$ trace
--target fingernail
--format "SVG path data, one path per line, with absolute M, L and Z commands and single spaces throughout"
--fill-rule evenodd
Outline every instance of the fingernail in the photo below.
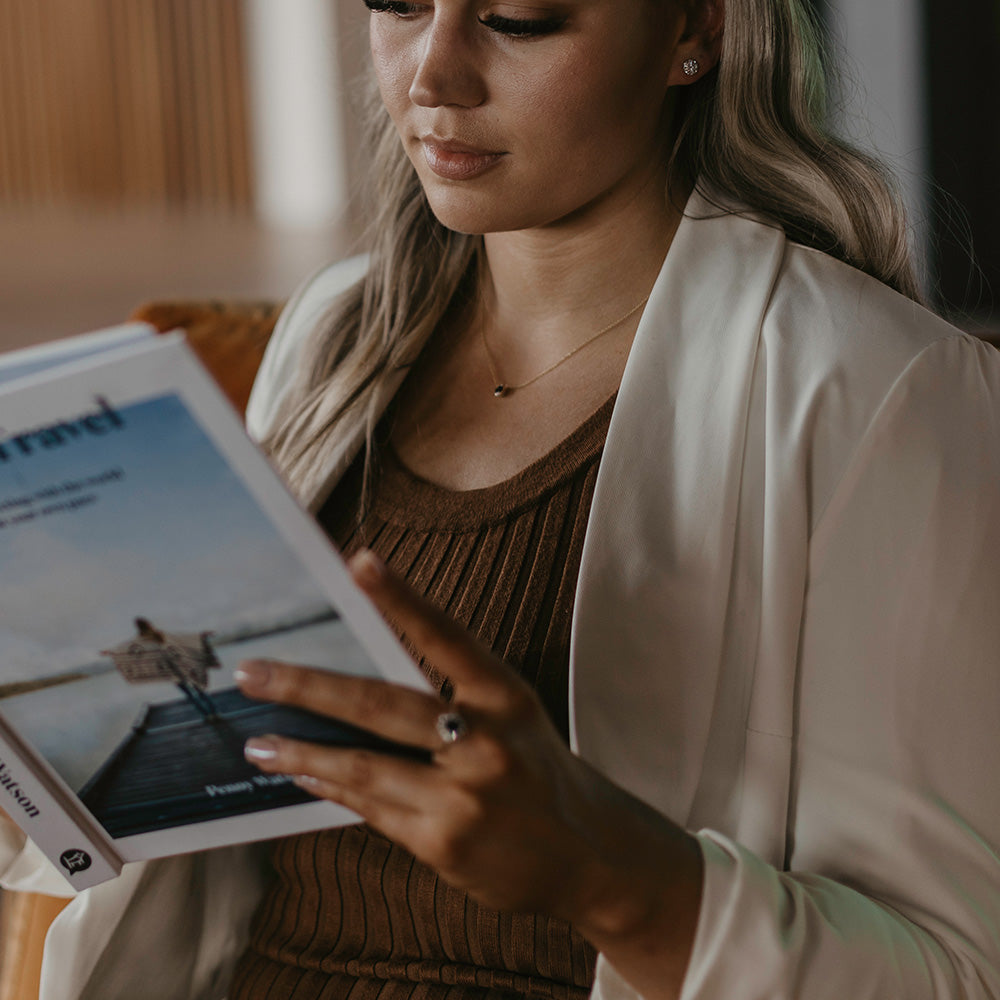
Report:
M 234 673 L 234 679 L 239 686 L 250 688 L 263 688 L 267 686 L 272 673 L 271 666 L 265 661 L 255 660 L 241 661 Z
M 368 549 L 363 549 L 354 555 L 351 561 L 351 570 L 356 581 L 363 584 L 377 584 L 385 574 L 385 565 L 375 553 Z
M 319 786 L 320 782 L 316 777 L 310 775 L 301 774 L 297 775 L 294 775 L 292 779 L 294 784 L 307 789 L 312 790 Z
M 244 755 L 247 760 L 253 763 L 268 762 L 275 760 L 279 754 L 276 741 L 268 737 L 250 738 L 244 745 Z

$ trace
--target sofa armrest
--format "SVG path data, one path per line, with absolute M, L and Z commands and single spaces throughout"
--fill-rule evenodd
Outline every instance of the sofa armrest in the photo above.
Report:
M 38 1000 L 43 947 L 46 934 L 51 923 L 70 900 L 35 893 L 3 892 L 2 917 L 0 921 L 3 961 L 0 970 L 0 1000 Z
M 162 332 L 178 329 L 184 330 L 193 349 L 241 415 L 245 412 L 251 388 L 265 349 L 281 309 L 281 303 L 265 302 L 180 301 L 147 303 L 135 310 L 130 319 L 149 323 Z

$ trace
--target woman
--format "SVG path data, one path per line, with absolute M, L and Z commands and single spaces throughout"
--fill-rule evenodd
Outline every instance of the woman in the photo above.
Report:
M 415 694 L 277 663 L 246 663 L 241 682 L 246 693 L 322 710 L 432 751 L 431 765 L 263 739 L 247 747 L 262 769 L 296 773 L 304 787 L 352 807 L 371 825 L 275 845 L 280 881 L 269 889 L 229 993 L 233 997 L 586 995 L 609 997 L 984 997 L 998 994 L 1000 796 L 987 774 L 996 750 L 998 580 L 990 554 L 1000 540 L 1000 367 L 991 350 L 959 334 L 915 305 L 902 228 L 874 168 L 818 133 L 819 85 L 804 15 L 792 0 L 732 0 L 723 8 L 710 0 L 370 1 L 373 59 L 390 121 L 381 140 L 382 216 L 371 261 L 331 269 L 311 283 L 285 314 L 256 388 L 249 420 L 332 535 L 352 551 L 356 579 L 425 662 L 442 695 Z M 90 931 L 88 959 L 72 958 L 71 996 L 125 997 L 142 980 L 146 996 L 220 997 L 258 884 L 246 882 L 245 851 L 149 866 L 78 905 L 124 927 L 158 908 L 172 975 L 139 977 L 119 933 Z M 356 927 L 336 916 L 352 892 L 341 866 L 348 853 L 362 882 L 385 875 L 382 900 L 360 893 L 366 927 L 354 958 L 341 946 Z M 472 932 L 491 926 L 498 941 L 533 926 L 526 945 L 495 962 Z M 404 851 L 424 895 L 396 877 Z M 50 944 L 71 940 L 71 913 Z M 413 948 L 397 949 L 409 916 Z

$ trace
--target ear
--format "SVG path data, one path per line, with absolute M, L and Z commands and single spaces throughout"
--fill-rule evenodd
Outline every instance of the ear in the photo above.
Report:
M 675 51 L 668 80 L 668 86 L 683 86 L 698 82 L 718 64 L 721 55 L 725 16 L 725 0 L 691 0 L 685 29 Z

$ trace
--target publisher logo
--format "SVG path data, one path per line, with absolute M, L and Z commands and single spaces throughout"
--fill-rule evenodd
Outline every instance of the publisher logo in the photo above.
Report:
M 62 853 L 60 857 L 60 862 L 70 875 L 87 870 L 92 865 L 92 860 L 89 854 L 80 849 L 72 849 Z

